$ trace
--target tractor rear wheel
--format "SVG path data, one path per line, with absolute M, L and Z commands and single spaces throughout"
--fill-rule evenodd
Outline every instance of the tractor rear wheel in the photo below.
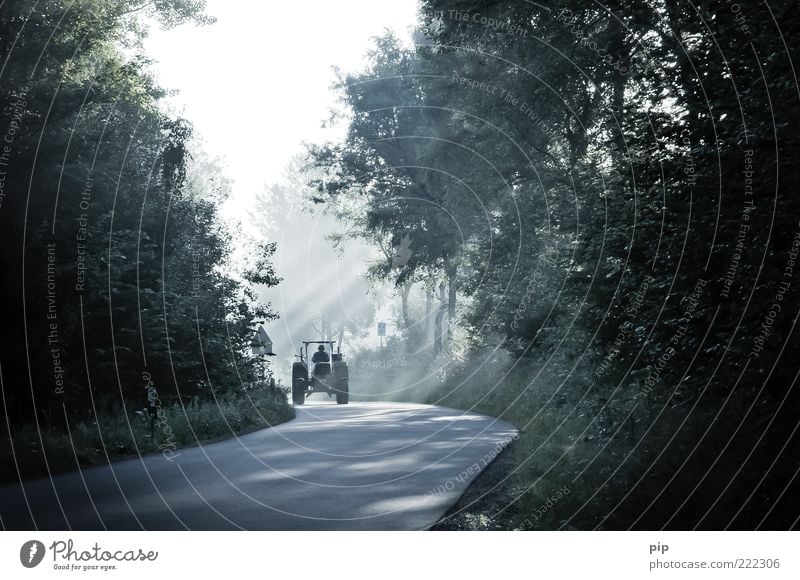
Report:
M 292 400 L 295 405 L 303 405 L 305 401 L 307 380 L 307 370 L 302 363 L 294 363 L 292 371 Z
M 337 404 L 349 404 L 349 386 L 348 381 L 339 381 L 337 386 L 336 393 L 336 398 Z

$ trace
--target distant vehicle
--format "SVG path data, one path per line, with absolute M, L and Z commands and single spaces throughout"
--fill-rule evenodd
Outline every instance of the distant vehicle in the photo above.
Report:
M 331 397 L 336 397 L 337 404 L 349 404 L 349 377 L 347 364 L 343 360 L 343 356 L 338 349 L 333 353 L 335 341 L 303 341 L 299 354 L 295 356 L 301 360 L 292 364 L 292 398 L 295 405 L 303 405 L 307 396 L 313 393 L 321 392 L 326 393 Z M 309 357 L 309 345 L 328 345 L 328 357 L 315 357 L 320 362 L 314 362 L 315 356 Z

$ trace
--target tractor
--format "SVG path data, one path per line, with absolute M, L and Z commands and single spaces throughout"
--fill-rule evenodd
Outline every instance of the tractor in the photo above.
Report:
M 292 374 L 292 398 L 295 405 L 303 405 L 307 396 L 317 392 L 327 393 L 331 398 L 335 396 L 337 404 L 349 404 L 349 377 L 347 365 L 343 360 L 343 356 L 338 349 L 333 353 L 335 341 L 319 341 L 303 341 L 298 354 L 299 361 L 293 363 Z M 309 357 L 309 345 L 328 345 L 327 361 L 313 362 L 314 357 Z

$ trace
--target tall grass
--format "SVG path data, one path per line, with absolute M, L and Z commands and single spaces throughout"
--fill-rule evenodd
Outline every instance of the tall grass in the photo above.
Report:
M 628 529 L 692 528 L 701 516 L 706 530 L 727 528 L 733 514 L 742 513 L 733 524 L 734 529 L 752 529 L 769 510 L 776 494 L 796 475 L 788 469 L 775 470 L 770 463 L 776 445 L 783 446 L 794 435 L 789 431 L 797 422 L 797 412 L 785 421 L 786 429 L 766 431 L 775 419 L 765 394 L 756 401 L 745 388 L 729 389 L 722 380 L 709 384 L 702 372 L 683 377 L 665 375 L 653 386 L 648 385 L 653 367 L 642 361 L 628 372 L 631 358 L 605 363 L 607 352 L 593 345 L 585 332 L 572 330 L 568 340 L 560 341 L 557 330 L 567 327 L 561 323 L 552 325 L 556 333 L 543 333 L 526 356 L 511 355 L 499 348 L 480 346 L 435 357 L 413 353 L 402 343 L 392 343 L 384 350 L 358 353 L 351 368 L 352 391 L 364 399 L 421 402 L 477 412 L 509 421 L 521 431 L 519 437 L 458 506 L 458 513 L 441 524 L 444 529 Z M 653 360 L 661 353 L 656 346 L 642 360 Z M 750 412 L 747 426 L 741 419 Z M 744 470 L 743 457 L 750 457 Z
M 169 453 L 180 447 L 211 441 L 278 424 L 294 418 L 294 409 L 288 404 L 285 388 L 259 385 L 236 393 L 226 392 L 208 400 L 194 399 L 183 404 L 179 402 L 160 408 L 151 433 L 149 416 L 144 409 L 130 409 L 122 415 L 103 414 L 75 422 L 69 429 L 62 427 L 47 427 L 39 431 L 34 423 L 12 428 L 9 439 L 7 425 L 0 443 L 0 481 L 9 482 L 63 472 L 75 468 L 103 464 L 121 458 L 158 452 Z
M 680 529 L 683 515 L 668 521 L 683 500 L 692 495 L 689 506 L 681 506 L 684 516 L 695 508 L 704 510 L 720 496 L 714 491 L 694 489 L 710 464 L 715 466 L 714 476 L 705 482 L 730 481 L 735 477 L 749 477 L 741 471 L 741 457 L 735 453 L 721 454 L 730 437 L 703 437 L 708 426 L 713 424 L 719 433 L 734 432 L 739 425 L 741 412 L 719 413 L 721 408 L 732 410 L 744 407 L 744 395 L 732 393 L 726 403 L 719 396 L 698 397 L 704 386 L 688 380 L 680 389 L 666 388 L 650 391 L 634 376 L 618 382 L 600 381 L 589 364 L 576 362 L 576 357 L 564 354 L 549 358 L 511 360 L 502 356 L 479 365 L 464 365 L 451 374 L 424 402 L 473 411 L 507 420 L 520 429 L 520 436 L 504 458 L 507 471 L 484 499 L 467 508 L 458 521 L 464 527 L 476 529 L 625 529 L 629 526 L 648 529 L 669 523 Z M 758 433 L 741 433 L 735 442 L 750 450 Z M 724 500 L 737 508 L 741 506 L 741 499 L 734 495 Z M 749 490 L 758 486 L 757 476 L 750 485 Z

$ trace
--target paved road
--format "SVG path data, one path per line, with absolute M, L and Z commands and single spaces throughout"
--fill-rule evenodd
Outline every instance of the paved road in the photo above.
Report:
M 87 530 L 259 529 L 264 530 L 416 530 L 429 528 L 454 504 L 477 473 L 474 464 L 481 466 L 516 434 L 512 425 L 487 417 L 434 406 L 384 403 L 352 403 L 344 407 L 324 401 L 308 402 L 291 422 L 226 441 L 177 451 L 173 462 L 159 455 L 133 459 L 26 483 L 0 488 L 0 525 L 6 529 Z

